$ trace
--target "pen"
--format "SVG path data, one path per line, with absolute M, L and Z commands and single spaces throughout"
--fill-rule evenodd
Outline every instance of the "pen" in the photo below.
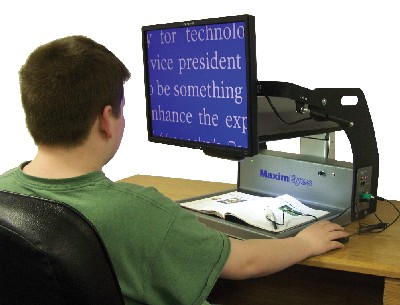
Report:
M 265 216 L 267 220 L 271 221 L 275 230 L 277 229 L 277 225 L 276 220 L 274 214 L 271 209 L 267 208 L 268 209 L 265 209 L 266 214 Z

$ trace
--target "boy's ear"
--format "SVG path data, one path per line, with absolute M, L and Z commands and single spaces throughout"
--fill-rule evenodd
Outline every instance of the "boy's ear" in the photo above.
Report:
M 100 130 L 102 133 L 106 138 L 110 138 L 112 135 L 112 130 L 111 126 L 112 122 L 111 123 L 112 113 L 112 108 L 110 105 L 106 105 L 108 106 L 105 106 L 100 116 L 99 117 L 99 126 Z

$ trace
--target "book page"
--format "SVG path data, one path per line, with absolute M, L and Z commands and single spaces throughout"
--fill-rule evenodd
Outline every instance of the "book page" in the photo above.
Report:
M 245 202 L 247 202 L 250 200 L 255 200 L 264 197 L 255 196 L 240 192 L 235 191 L 231 192 L 206 198 L 204 198 L 188 202 L 181 203 L 181 206 L 198 211 L 205 213 L 214 214 L 218 214 L 221 218 L 225 218 L 225 215 L 230 212 L 246 208 Z
M 235 191 L 228 193 L 183 203 L 182 202 L 181 206 L 204 213 L 217 215 L 222 218 L 231 215 L 253 226 L 266 230 L 274 232 L 280 232 L 307 222 L 315 221 L 328 213 L 327 211 L 313 209 L 305 205 L 293 197 L 287 194 L 276 197 L 269 197 L 257 196 Z

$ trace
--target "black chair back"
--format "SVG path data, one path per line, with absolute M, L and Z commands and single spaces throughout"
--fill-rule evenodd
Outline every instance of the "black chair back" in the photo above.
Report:
M 0 304 L 11 305 L 64 305 L 120 305 L 124 303 L 120 288 L 112 265 L 106 249 L 99 235 L 93 225 L 79 212 L 65 204 L 49 200 L 4 191 L 0 191 Z

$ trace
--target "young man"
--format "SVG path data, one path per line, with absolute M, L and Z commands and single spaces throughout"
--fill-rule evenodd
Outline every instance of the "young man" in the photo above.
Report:
M 206 299 L 218 277 L 233 279 L 243 279 L 271 274 L 312 256 L 343 247 L 341 243 L 333 240 L 349 235 L 338 225 L 325 221 L 313 224 L 294 237 L 277 240 L 236 240 L 203 225 L 190 213 L 152 188 L 112 182 L 102 173 L 102 167 L 115 155 L 121 141 L 124 129 L 123 107 L 125 103 L 123 85 L 130 77 L 129 71 L 117 57 L 103 46 L 86 37 L 72 36 L 53 41 L 38 48 L 30 55 L 20 71 L 21 97 L 26 116 L 27 126 L 38 148 L 37 154 L 32 161 L 24 163 L 0 176 L 0 189 L 57 200 L 73 206 L 88 218 L 97 228 L 108 250 L 127 304 L 206 304 Z

